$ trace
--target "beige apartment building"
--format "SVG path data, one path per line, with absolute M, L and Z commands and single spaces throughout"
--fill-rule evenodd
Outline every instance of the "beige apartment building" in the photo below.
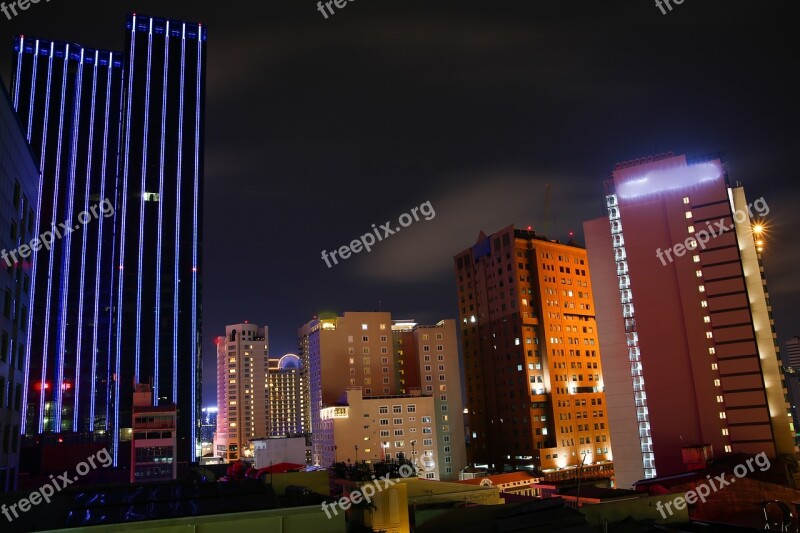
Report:
M 410 394 L 364 397 L 359 386 L 346 391 L 343 401 L 320 410 L 319 416 L 320 424 L 314 434 L 314 459 L 317 464 L 328 465 L 338 461 L 353 462 L 361 461 L 376 462 L 386 458 L 397 460 L 401 455 L 417 464 L 419 478 L 440 480 L 441 461 L 438 451 L 435 403 L 433 396 L 423 396 L 417 389 Z
M 408 389 L 420 389 L 424 395 L 430 395 L 434 397 L 435 421 L 437 429 L 437 443 L 438 455 L 442 460 L 439 470 L 442 480 L 457 480 L 459 471 L 467 465 L 463 413 L 464 405 L 461 383 L 461 370 L 455 320 L 450 319 L 441 321 L 434 325 L 419 325 L 411 321 L 393 321 L 392 334 L 396 357 L 399 392 L 404 395 Z
M 268 419 L 267 410 L 269 399 L 267 378 L 269 370 L 268 347 L 268 327 L 245 323 L 226 326 L 226 337 L 219 337 L 217 341 L 217 396 L 218 406 L 217 431 L 215 441 L 215 455 L 227 461 L 234 461 L 239 458 L 243 447 L 251 440 L 268 436 Z
M 335 448 L 355 451 L 350 446 L 333 440 L 330 431 L 323 429 L 332 417 L 331 407 L 340 409 L 348 404 L 347 395 L 354 389 L 360 389 L 364 401 L 392 396 L 401 398 L 411 394 L 418 398 L 428 398 L 432 405 L 430 428 L 434 437 L 406 438 L 398 451 L 393 444 L 404 439 L 394 439 L 394 429 L 390 428 L 391 445 L 386 451 L 393 457 L 405 447 L 408 456 L 413 451 L 410 442 L 432 440 L 435 456 L 441 458 L 441 464 L 437 461 L 436 479 L 457 479 L 458 473 L 466 464 L 464 445 L 463 408 L 457 340 L 454 320 L 444 320 L 433 326 L 419 325 L 412 321 L 393 321 L 389 312 L 345 312 L 342 316 L 320 317 L 302 326 L 299 331 L 302 364 L 307 364 L 309 370 L 310 404 L 315 464 L 330 464 L 335 458 Z M 386 455 L 371 445 L 370 453 L 359 458 L 368 460 Z M 339 460 L 354 459 L 354 453 L 339 456 Z

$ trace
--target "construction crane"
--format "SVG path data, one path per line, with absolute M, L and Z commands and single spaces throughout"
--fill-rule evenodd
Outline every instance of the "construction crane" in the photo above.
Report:
M 544 236 L 549 238 L 549 232 L 551 204 L 551 191 L 552 189 L 550 184 L 546 184 L 545 188 L 546 188 L 544 203 L 544 221 L 543 225 L 544 231 Z

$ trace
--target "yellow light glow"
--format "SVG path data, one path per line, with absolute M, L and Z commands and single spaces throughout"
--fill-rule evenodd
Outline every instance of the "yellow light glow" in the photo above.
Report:
M 763 224 L 762 223 L 758 223 L 753 226 L 753 230 L 754 234 L 759 235 L 763 233 L 765 228 Z

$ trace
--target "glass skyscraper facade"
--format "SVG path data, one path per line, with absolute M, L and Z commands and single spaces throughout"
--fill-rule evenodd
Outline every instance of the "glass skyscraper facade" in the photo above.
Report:
M 46 231 L 53 233 L 53 244 L 34 253 L 32 272 L 34 299 L 30 337 L 27 349 L 27 375 L 24 395 L 26 414 L 22 430 L 26 434 L 108 431 L 111 407 L 108 391 L 114 372 L 111 365 L 113 256 L 114 252 L 114 218 L 101 216 L 71 233 L 78 215 L 107 198 L 115 204 L 122 76 L 122 53 L 89 49 L 73 44 L 20 37 L 13 46 L 16 60 L 12 88 L 13 102 L 42 171 L 41 198 L 36 220 L 36 236 Z
M 206 41 L 206 29 L 197 24 L 133 15 L 126 20 L 125 78 L 118 215 L 118 261 L 116 292 L 115 373 L 135 382 L 152 382 L 154 401 L 175 403 L 178 407 L 178 460 L 194 459 L 201 418 L 201 251 Z M 132 396 L 117 389 L 115 401 L 121 408 L 115 413 L 121 425 L 129 418 Z
M 27 434 L 55 433 L 106 434 L 116 459 L 127 456 L 118 450 L 130 427 L 134 386 L 138 383 L 152 383 L 154 404 L 175 403 L 178 407 L 178 460 L 195 460 L 200 417 L 201 337 L 201 253 L 206 30 L 199 24 L 130 14 L 126 20 L 125 53 L 87 49 L 78 45 L 19 37 L 14 45 L 15 59 L 12 98 L 43 172 L 42 198 L 36 221 L 43 231 L 75 226 L 77 215 L 104 201 L 113 208 L 113 216 L 102 214 L 73 232 L 62 231 L 50 250 L 41 250 L 34 258 L 35 301 L 33 308 L 34 326 L 27 352 L 28 369 L 25 390 L 27 413 L 22 431 Z

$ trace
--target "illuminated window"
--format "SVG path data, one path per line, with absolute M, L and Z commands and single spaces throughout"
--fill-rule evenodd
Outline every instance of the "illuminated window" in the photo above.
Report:
M 711 321 L 710 317 L 709 316 L 705 316 L 704 318 L 704 322 L 706 323 L 710 323 Z
M 716 363 L 712 363 L 711 366 L 712 370 L 718 370 L 718 364 Z
M 723 428 L 722 431 L 722 435 L 726 435 L 725 436 L 729 435 L 729 430 L 727 428 Z
M 694 233 L 695 229 L 693 225 L 689 225 L 688 228 L 688 233 Z
M 724 448 L 725 452 L 730 453 L 732 450 L 731 446 L 726 444 Z
M 723 396 L 719 395 L 716 398 L 718 403 L 723 403 L 724 399 Z
M 703 300 L 705 301 L 701 301 L 701 307 L 706 308 L 707 308 L 708 304 L 707 301 Z
M 703 293 L 704 291 L 705 293 L 705 289 L 704 285 L 700 285 L 699 288 L 699 292 Z
M 715 349 L 716 348 L 713 347 L 709 348 L 709 354 L 713 355 L 717 352 L 715 352 Z
M 361 325 L 361 329 L 363 330 L 367 330 L 368 328 L 368 324 L 365 323 Z
M 720 381 L 719 379 L 715 379 L 714 381 L 714 385 L 718 387 L 721 385 Z
M 685 204 L 689 204 L 689 197 L 684 197 L 683 199 L 683 203 Z
M 724 412 L 720 412 L 719 414 L 719 418 L 722 419 L 726 419 L 726 413 Z
M 706 332 L 706 335 L 708 339 L 712 339 L 713 337 L 713 333 L 709 331 L 710 332 Z
M 699 277 L 697 278 L 702 277 L 702 271 L 700 270 L 696 270 L 696 276 Z
M 685 217 L 688 219 L 692 218 L 692 212 L 690 211 L 686 211 L 685 213 Z

